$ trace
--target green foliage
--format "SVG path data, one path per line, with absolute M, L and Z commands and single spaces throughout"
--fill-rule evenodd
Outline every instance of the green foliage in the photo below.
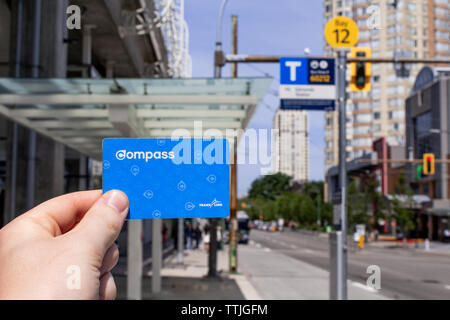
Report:
M 256 198 L 262 198 L 270 200 L 274 200 L 283 193 L 289 190 L 291 179 L 291 177 L 281 173 L 275 173 L 277 174 L 267 175 L 254 181 L 253 182 L 249 191 L 249 198 L 255 199 Z
M 303 184 L 295 183 L 291 184 L 291 178 L 281 173 L 271 175 L 265 176 L 259 179 L 255 180 L 252 184 L 248 197 L 242 200 L 248 205 L 244 209 L 252 219 L 258 219 L 261 215 L 265 221 L 275 220 L 282 217 L 285 221 L 291 221 L 299 223 L 302 227 L 315 228 L 322 228 L 316 224 L 319 218 L 321 226 L 326 226 L 332 221 L 332 205 L 323 201 L 324 196 L 323 193 L 324 186 L 323 182 L 311 182 Z
M 411 188 L 407 185 L 407 180 L 405 175 L 401 174 L 398 178 L 396 186 L 396 190 L 394 198 L 391 201 L 391 205 L 398 225 L 400 229 L 401 229 L 406 239 L 407 233 L 415 228 L 415 214 L 412 208 L 412 197 L 414 193 Z

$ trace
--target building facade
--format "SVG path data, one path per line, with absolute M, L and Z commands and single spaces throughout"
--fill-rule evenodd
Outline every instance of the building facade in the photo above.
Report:
M 450 58 L 449 26 L 450 4 L 447 0 L 381 0 L 377 1 L 361 0 L 325 0 L 324 24 L 333 17 L 341 15 L 350 17 L 355 20 L 359 28 L 359 40 L 357 46 L 372 48 L 372 57 Z M 387 143 L 391 146 L 405 146 L 405 106 L 404 102 L 411 90 L 416 76 L 422 65 L 418 64 L 407 66 L 410 75 L 405 78 L 397 76 L 396 68 L 400 67 L 392 64 L 372 64 L 372 74 L 371 78 L 372 90 L 368 92 L 349 92 L 347 103 L 347 142 L 346 151 L 348 160 L 358 158 L 371 150 L 373 141 L 381 137 L 386 137 Z M 338 164 L 338 112 L 326 112 L 325 119 L 325 156 L 326 168 Z M 334 55 L 333 51 L 328 45 L 325 49 L 325 55 Z
M 274 172 L 280 172 L 290 176 L 297 182 L 304 182 L 308 181 L 309 171 L 309 149 L 308 126 L 308 115 L 306 111 L 302 110 L 283 110 L 279 109 L 274 116 L 273 125 L 275 132 L 272 143 L 272 164 Z
M 414 159 L 422 159 L 425 153 L 432 153 L 437 161 L 448 161 L 450 157 L 450 142 L 449 138 L 450 122 L 450 68 L 436 68 L 424 67 L 418 75 L 412 92 L 406 101 L 406 149 Z M 450 228 L 450 195 L 449 174 L 450 164 L 441 162 L 435 162 L 435 173 L 431 175 L 421 175 L 419 164 L 407 164 L 408 180 L 415 194 L 428 195 L 432 200 L 432 205 L 421 218 L 422 225 L 426 226 L 428 238 L 432 240 L 443 240 L 443 230 Z

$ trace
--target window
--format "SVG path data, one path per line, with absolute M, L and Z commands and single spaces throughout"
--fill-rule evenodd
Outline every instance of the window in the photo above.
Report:
M 448 43 L 441 43 L 439 42 L 435 44 L 435 48 L 437 51 L 448 52 L 450 51 L 450 47 Z
M 333 159 L 333 153 L 329 152 L 327 153 L 326 154 L 326 160 L 328 161 L 332 161 Z
M 450 35 L 449 34 L 448 32 L 445 32 L 437 30 L 436 32 L 435 30 L 435 38 L 438 39 L 445 40 L 449 40 Z M 426 40 L 424 40 L 424 45 L 427 45 L 425 44 Z
M 419 139 L 424 137 L 430 135 L 430 130 L 432 127 L 432 121 L 431 112 L 427 112 L 423 114 L 418 116 L 414 119 L 414 134 L 416 139 Z
M 408 2 L 406 6 L 409 11 L 416 11 L 417 7 L 415 3 Z
M 372 108 L 374 109 L 378 109 L 380 106 L 380 100 L 378 99 L 374 99 L 376 100 L 372 100 Z
M 374 112 L 374 118 L 375 120 L 380 119 L 380 112 Z
M 358 114 L 354 116 L 354 122 L 371 122 L 372 120 L 372 114 Z
M 404 110 L 393 110 L 395 111 L 390 111 L 389 114 L 389 119 L 403 119 L 404 117 Z
M 381 125 L 379 124 L 374 124 L 372 127 L 372 132 L 375 132 L 373 133 L 381 131 Z
M 447 28 L 448 28 L 448 22 L 446 20 L 438 19 L 434 19 L 434 24 L 436 27 Z
M 398 103 L 398 99 L 394 98 L 390 99 L 389 98 L 388 103 L 389 107 L 394 107 L 398 106 L 397 103 Z
M 440 7 L 435 7 L 434 9 L 434 13 L 435 15 L 444 17 L 448 17 L 448 10 Z

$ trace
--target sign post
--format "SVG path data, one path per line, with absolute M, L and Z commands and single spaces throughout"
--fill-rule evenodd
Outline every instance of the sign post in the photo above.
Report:
M 340 200 L 339 206 L 340 210 L 339 221 L 335 221 L 336 225 L 336 231 L 330 236 L 330 256 L 331 266 L 330 275 L 335 275 L 330 277 L 330 298 L 338 300 L 347 300 L 347 209 L 346 205 L 347 191 L 346 150 L 346 62 L 347 48 L 354 46 L 358 40 L 358 28 L 355 22 L 351 19 L 343 16 L 339 16 L 330 20 L 325 27 L 324 33 L 326 40 L 330 46 L 338 49 L 338 53 L 336 69 L 337 85 L 337 105 L 339 112 L 339 172 Z M 335 249 L 335 254 L 331 251 Z

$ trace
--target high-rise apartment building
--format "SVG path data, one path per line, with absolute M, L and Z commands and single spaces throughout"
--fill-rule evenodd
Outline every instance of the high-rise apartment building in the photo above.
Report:
M 362 0 L 325 0 L 324 24 L 333 17 L 341 15 L 354 19 L 359 28 L 359 40 L 357 46 L 362 47 L 368 47 L 372 49 L 372 57 L 388 57 L 401 56 L 415 58 L 450 58 L 450 0 L 380 0 L 376 1 Z M 380 137 L 386 137 L 388 144 L 392 146 L 405 145 L 405 100 L 411 89 L 418 71 L 422 68 L 421 64 L 411 65 L 409 78 L 401 78 L 396 75 L 396 67 L 392 64 L 372 64 L 372 74 L 371 78 L 372 90 L 368 92 L 349 92 L 347 103 L 347 145 L 346 150 L 348 159 L 356 158 L 371 150 L 373 141 Z M 326 168 L 338 164 L 338 111 L 325 113 L 325 156 Z M 333 49 L 326 45 L 325 50 L 325 55 L 333 55 Z
M 306 111 L 302 110 L 283 110 L 279 109 L 274 116 L 273 125 L 273 129 L 277 130 L 272 141 L 272 164 L 274 172 L 281 172 L 292 177 L 294 181 L 301 182 L 307 182 L 309 174 L 309 149 L 308 126 L 308 115 Z

